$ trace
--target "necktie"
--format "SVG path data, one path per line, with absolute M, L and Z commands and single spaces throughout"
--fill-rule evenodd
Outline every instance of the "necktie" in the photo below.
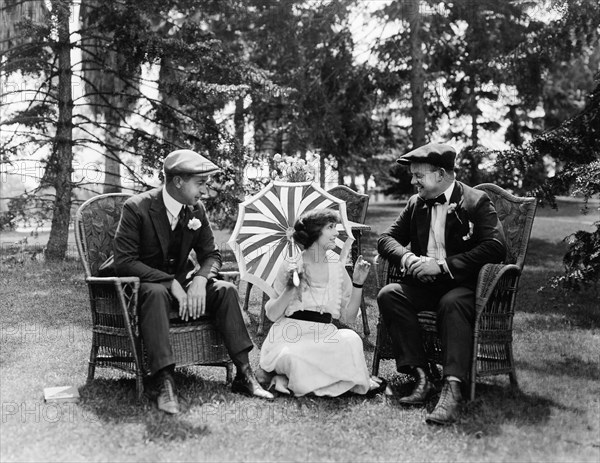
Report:
M 435 198 L 431 199 L 426 199 L 425 202 L 428 208 L 430 208 L 437 204 L 442 204 L 446 203 L 446 197 L 444 193 L 441 194 Z
M 186 205 L 182 206 L 182 207 L 178 217 L 178 221 L 177 226 L 184 227 L 187 223 L 189 219 L 189 209 Z

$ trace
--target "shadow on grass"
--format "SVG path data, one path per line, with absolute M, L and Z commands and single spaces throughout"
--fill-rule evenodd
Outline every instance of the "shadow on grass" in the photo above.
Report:
M 469 435 L 474 435 L 477 439 L 486 436 L 497 436 L 503 434 L 502 425 L 508 423 L 518 426 L 538 426 L 548 424 L 554 409 L 577 411 L 540 395 L 524 393 L 520 390 L 505 385 L 484 383 L 477 383 L 477 394 L 475 400 L 466 402 L 462 407 L 459 419 L 453 426 Z M 399 402 L 399 398 L 410 394 L 415 384 L 408 375 L 400 374 L 390 383 L 395 396 L 389 398 L 390 405 L 401 410 L 408 410 Z M 431 396 L 425 407 L 427 413 L 431 413 L 439 399 L 439 392 Z M 441 428 L 435 425 L 430 428 L 436 430 Z M 412 407 L 411 409 L 419 409 L 419 407 Z M 436 389 L 440 390 L 439 383 Z
M 208 426 L 196 417 L 193 421 L 189 420 L 190 415 L 186 413 L 193 407 L 199 407 L 206 403 L 223 402 L 229 393 L 229 388 L 223 381 L 208 381 L 186 370 L 176 371 L 175 376 L 181 411 L 180 415 L 169 415 L 158 410 L 154 401 L 150 400 L 145 394 L 140 401 L 137 397 L 134 379 L 130 378 L 109 379 L 103 378 L 94 379 L 91 384 L 87 384 L 79 389 L 81 398 L 79 404 L 87 412 L 86 416 L 108 424 L 117 424 L 130 423 L 143 425 L 146 429 L 140 439 L 146 442 L 158 442 L 181 441 L 203 437 L 210 432 Z
M 540 395 L 525 393 L 518 389 L 494 384 L 477 384 L 477 395 L 474 401 L 466 403 L 457 426 L 466 433 L 476 437 L 491 436 L 503 435 L 502 424 L 511 424 L 522 427 L 546 425 L 549 421 L 553 412 L 557 409 L 572 411 L 577 411 Z
M 553 376 L 563 376 L 571 378 L 577 378 L 591 380 L 600 380 L 600 366 L 597 361 L 586 361 L 573 356 L 568 356 L 556 361 L 552 361 L 544 360 L 538 363 L 533 363 L 521 361 L 517 361 L 517 369 L 530 370 L 545 376 L 551 371 Z

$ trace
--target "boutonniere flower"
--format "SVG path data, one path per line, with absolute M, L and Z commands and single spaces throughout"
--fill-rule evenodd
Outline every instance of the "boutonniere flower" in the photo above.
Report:
M 447 214 L 449 215 L 453 213 L 455 214 L 457 220 L 462 224 L 463 224 L 463 222 L 458 213 L 458 207 L 457 203 L 451 203 L 448 205 L 448 209 Z
M 194 231 L 199 229 L 202 225 L 201 221 L 197 218 L 194 218 L 190 219 L 187 226 L 188 226 L 188 228 Z
M 469 232 L 464 236 L 461 238 L 465 241 L 470 239 L 473 235 L 474 227 L 474 223 L 470 221 L 469 222 Z

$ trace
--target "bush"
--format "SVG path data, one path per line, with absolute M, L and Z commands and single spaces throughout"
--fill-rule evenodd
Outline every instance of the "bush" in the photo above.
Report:
M 597 229 L 593 232 L 588 232 L 580 230 L 568 236 L 562 240 L 567 243 L 568 249 L 563 259 L 565 267 L 565 274 L 559 277 L 555 277 L 551 279 L 551 285 L 554 289 L 560 287 L 569 290 L 577 291 L 591 287 L 597 292 L 600 279 L 600 221 L 594 223 Z

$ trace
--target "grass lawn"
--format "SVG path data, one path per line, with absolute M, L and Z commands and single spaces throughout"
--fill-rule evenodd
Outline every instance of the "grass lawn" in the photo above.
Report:
M 521 390 L 510 390 L 507 378 L 499 377 L 478 386 L 476 400 L 467 404 L 457 424 L 443 428 L 424 425 L 425 408 L 403 409 L 394 398 L 379 396 L 370 400 L 359 396 L 330 399 L 309 397 L 295 399 L 280 397 L 270 403 L 233 394 L 224 384 L 224 369 L 205 367 L 178 370 L 177 379 L 184 412 L 176 417 L 164 416 L 152 404 L 135 402 L 135 379 L 117 371 L 97 369 L 95 381 L 86 386 L 87 363 L 91 341 L 89 303 L 81 265 L 73 259 L 54 265 L 28 260 L 22 264 L 6 257 L 19 235 L 2 236 L 4 256 L 1 266 L 0 335 L 0 401 L 2 405 L 0 431 L 0 461 L 471 461 L 475 462 L 518 461 L 600 462 L 600 299 L 592 292 L 574 295 L 548 289 L 538 292 L 549 276 L 561 273 L 562 237 L 578 229 L 591 229 L 599 214 L 582 216 L 577 205 L 565 202 L 558 211 L 539 209 L 518 297 L 514 345 Z M 372 203 L 367 221 L 373 228 L 365 237 L 363 248 L 366 259 L 374 258 L 376 237 L 398 215 L 399 204 Z M 82 395 L 77 404 L 46 404 L 43 400 L 43 387 L 75 384 Z M 367 362 L 371 363 L 377 314 L 373 276 L 365 291 L 372 334 L 364 340 Z M 254 291 L 247 323 L 258 348 L 263 341 L 256 334 L 260 296 Z M 381 374 L 402 389 L 404 378 L 395 374 L 392 361 L 382 362 Z M 225 244 L 228 233 L 218 232 L 217 241 Z M 250 357 L 256 367 L 259 352 L 257 347 Z M 245 283 L 241 283 L 240 294 L 245 294 Z

